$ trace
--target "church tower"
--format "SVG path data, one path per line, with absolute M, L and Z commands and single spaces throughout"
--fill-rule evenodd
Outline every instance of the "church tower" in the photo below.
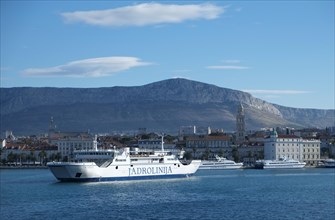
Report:
M 236 142 L 239 144 L 245 142 L 245 118 L 244 109 L 242 104 L 240 104 L 238 108 L 238 109 L 236 117 Z
M 54 123 L 53 117 L 51 117 L 49 125 L 48 136 L 48 140 L 50 145 L 52 138 L 53 138 L 56 131 L 56 125 Z

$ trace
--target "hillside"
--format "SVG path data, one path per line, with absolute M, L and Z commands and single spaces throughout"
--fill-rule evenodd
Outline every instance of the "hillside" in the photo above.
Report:
M 127 130 L 135 130 L 143 126 L 151 130 L 177 132 L 180 126 L 187 125 L 210 126 L 216 128 L 221 128 L 231 131 L 235 130 L 235 118 L 237 106 L 242 103 L 245 109 L 247 129 L 255 129 L 263 127 L 288 126 L 297 127 L 319 127 L 334 126 L 334 110 L 300 109 L 286 107 L 272 104 L 256 98 L 247 93 L 184 79 L 170 79 L 142 86 L 131 87 L 85 88 L 1 88 L 1 134 L 6 130 L 11 130 L 19 134 L 34 134 L 47 132 L 49 120 L 53 116 L 60 130 L 89 130 L 94 133 Z

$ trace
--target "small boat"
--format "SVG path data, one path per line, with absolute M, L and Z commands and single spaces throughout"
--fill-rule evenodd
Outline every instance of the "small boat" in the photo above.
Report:
M 333 159 L 326 159 L 324 162 L 324 166 L 327 168 L 335 168 L 335 160 Z
M 242 168 L 243 164 L 244 163 L 237 163 L 231 160 L 225 159 L 227 158 L 219 157 L 217 154 L 216 156 L 216 160 L 206 160 L 202 161 L 200 165 L 199 170 L 217 169 L 238 169 Z
M 296 160 L 283 158 L 278 159 L 280 160 L 258 160 L 256 161 L 255 168 L 266 169 L 290 169 L 299 168 L 303 168 L 306 164 L 305 162 L 301 162 Z
M 59 181 L 68 182 L 93 182 L 108 181 L 131 180 L 153 179 L 172 178 L 188 177 L 194 174 L 198 170 L 201 160 L 185 161 L 180 158 L 183 157 L 164 150 L 162 140 L 162 150 L 158 151 L 139 151 L 138 149 L 134 151 L 130 151 L 130 148 L 125 148 L 122 150 L 112 150 L 106 151 L 100 150 L 75 152 L 76 156 L 74 162 L 49 162 L 47 165 L 53 174 Z

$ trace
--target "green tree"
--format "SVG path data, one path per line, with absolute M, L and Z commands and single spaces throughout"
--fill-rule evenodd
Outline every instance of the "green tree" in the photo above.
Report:
M 238 151 L 237 147 L 233 147 L 232 151 L 232 155 L 235 162 L 239 162 L 240 160 L 239 152 Z
M 40 151 L 38 155 L 39 156 L 40 164 L 43 165 L 45 164 L 46 157 L 47 155 L 44 149 Z
M 193 157 L 194 159 L 196 154 L 197 148 L 196 147 L 192 147 Z
M 35 151 L 33 150 L 31 150 L 30 153 L 29 157 L 30 155 L 30 159 L 33 163 L 34 165 L 36 160 L 35 153 Z
M 183 156 L 184 159 L 187 160 L 192 160 L 193 159 L 192 154 L 190 151 L 186 151 Z
M 26 161 L 26 154 L 22 152 L 19 154 L 19 157 L 21 165 L 22 165 L 23 162 Z
M 209 148 L 206 148 L 205 152 L 203 154 L 201 159 L 204 160 L 208 160 L 210 155 L 210 151 L 211 152 Z
M 7 161 L 11 163 L 14 162 L 16 157 L 14 153 L 12 152 L 10 152 L 7 156 Z
M 57 152 L 55 156 L 55 159 L 58 163 L 62 157 L 61 158 L 61 153 L 59 152 Z
M 64 156 L 62 161 L 64 162 L 68 162 L 68 156 Z
M 224 157 L 224 152 L 222 148 L 220 148 L 220 150 L 218 152 L 218 156 L 220 157 Z

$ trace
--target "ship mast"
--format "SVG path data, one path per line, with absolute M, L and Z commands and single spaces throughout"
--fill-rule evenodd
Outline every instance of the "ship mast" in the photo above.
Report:
M 164 140 L 164 134 L 162 134 L 161 137 L 161 148 L 162 154 L 164 151 L 164 143 L 163 138 Z

